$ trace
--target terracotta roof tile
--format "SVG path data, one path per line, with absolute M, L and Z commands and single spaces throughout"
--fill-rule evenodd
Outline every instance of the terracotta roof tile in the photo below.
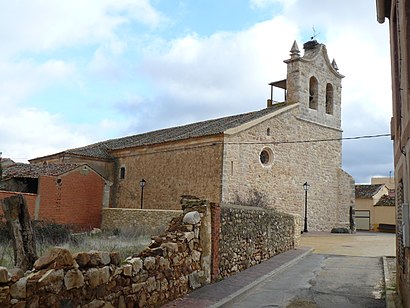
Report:
M 355 185 L 355 197 L 358 198 L 364 199 L 365 198 L 371 198 L 385 185 L 381 184 L 373 184 L 371 185 Z
M 30 164 L 18 163 L 7 167 L 3 170 L 3 179 L 16 178 L 16 177 L 23 178 L 37 178 L 43 175 L 53 176 L 57 176 L 63 174 L 67 172 L 75 169 L 84 164 L 49 164 L 45 165 L 41 164 Z
M 283 108 L 287 104 L 281 103 L 268 108 L 257 111 L 231 116 L 221 118 L 198 122 L 186 125 L 153 131 L 141 134 L 124 137 L 100 142 L 83 147 L 67 150 L 63 153 L 73 154 L 76 155 L 101 159 L 112 159 L 110 151 L 139 146 L 144 146 L 198 137 L 215 135 L 222 133 L 227 130 L 241 125 Z
M 395 196 L 383 195 L 375 205 L 376 206 L 395 206 Z

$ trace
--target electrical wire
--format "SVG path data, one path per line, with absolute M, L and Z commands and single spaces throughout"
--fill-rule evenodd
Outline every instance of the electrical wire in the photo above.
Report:
M 191 146 L 188 148 L 194 148 L 205 147 L 210 145 L 225 144 L 271 144 L 275 145 L 284 144 L 296 144 L 307 143 L 328 142 L 337 141 L 350 140 L 369 139 L 373 138 L 388 137 L 391 135 L 389 134 L 377 134 L 375 135 L 366 135 L 350 137 L 334 138 L 322 139 L 302 140 L 280 141 L 261 141 L 251 142 L 253 141 L 247 142 L 213 142 L 205 144 L 200 144 Z M 179 151 L 181 149 L 175 149 L 169 150 L 160 150 L 157 152 Z M 15 159 L 22 159 L 27 160 L 30 158 L 12 158 Z M 134 156 L 133 154 L 128 156 Z M 135 155 L 140 155 L 139 153 Z
M 367 135 L 350 137 L 334 138 L 323 139 L 301 140 L 282 141 L 260 142 L 261 141 L 255 142 L 227 142 L 227 144 L 265 144 L 270 143 L 275 145 L 280 144 L 292 144 L 309 143 L 326 142 L 337 141 L 350 140 L 367 139 L 374 138 L 387 137 L 392 136 L 389 134 L 379 134 L 375 135 Z

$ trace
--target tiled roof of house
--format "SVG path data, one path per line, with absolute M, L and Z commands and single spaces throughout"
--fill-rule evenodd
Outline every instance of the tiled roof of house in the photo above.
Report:
M 376 206 L 395 206 L 395 197 L 393 196 L 387 195 L 383 195 L 375 205 Z
M 81 156 L 91 157 L 101 159 L 111 159 L 110 151 L 139 146 L 144 146 L 199 137 L 219 134 L 229 129 L 234 128 L 251 121 L 276 111 L 286 106 L 283 102 L 261 110 L 227 117 L 198 122 L 186 125 L 163 129 L 155 131 L 100 142 L 83 147 L 67 150 L 61 153 L 73 154 Z
M 358 198 L 364 199 L 367 198 L 371 198 L 385 185 L 381 184 L 372 184 L 370 185 L 355 185 L 355 197 Z
M 12 178 L 37 178 L 43 175 L 53 176 L 57 176 L 65 173 L 69 171 L 73 170 L 82 165 L 83 164 L 49 164 L 45 165 L 41 164 L 30 164 L 18 163 L 13 165 L 9 166 L 3 170 L 3 178 L 4 180 Z

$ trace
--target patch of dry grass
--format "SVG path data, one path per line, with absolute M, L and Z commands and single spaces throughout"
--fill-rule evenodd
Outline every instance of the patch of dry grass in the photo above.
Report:
M 65 247 L 73 253 L 78 252 L 86 252 L 91 250 L 95 250 L 113 252 L 118 252 L 122 260 L 129 256 L 139 253 L 151 243 L 151 236 L 161 234 L 165 228 L 161 229 L 153 229 L 149 227 L 121 228 L 108 232 L 91 232 L 75 234 L 71 233 L 68 227 L 60 225 L 41 222 L 35 224 L 37 252 L 38 256 L 43 255 L 46 251 L 55 246 Z M 0 222 L 0 266 L 4 266 L 8 268 L 14 267 L 14 254 L 11 239 L 4 224 Z

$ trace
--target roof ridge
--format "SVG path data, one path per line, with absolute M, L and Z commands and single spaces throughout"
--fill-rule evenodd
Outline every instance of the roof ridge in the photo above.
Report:
M 215 135 L 223 132 L 230 128 L 239 126 L 245 123 L 275 111 L 289 104 L 284 103 L 280 103 L 267 108 L 254 111 L 200 121 L 177 126 L 159 129 L 152 131 L 115 138 L 97 142 L 81 147 L 74 148 L 58 153 L 61 154 L 65 153 L 88 157 L 92 157 L 100 159 L 112 159 L 111 151 L 132 147 L 163 143 L 165 142 L 183 140 L 188 138 L 192 138 L 206 136 Z

